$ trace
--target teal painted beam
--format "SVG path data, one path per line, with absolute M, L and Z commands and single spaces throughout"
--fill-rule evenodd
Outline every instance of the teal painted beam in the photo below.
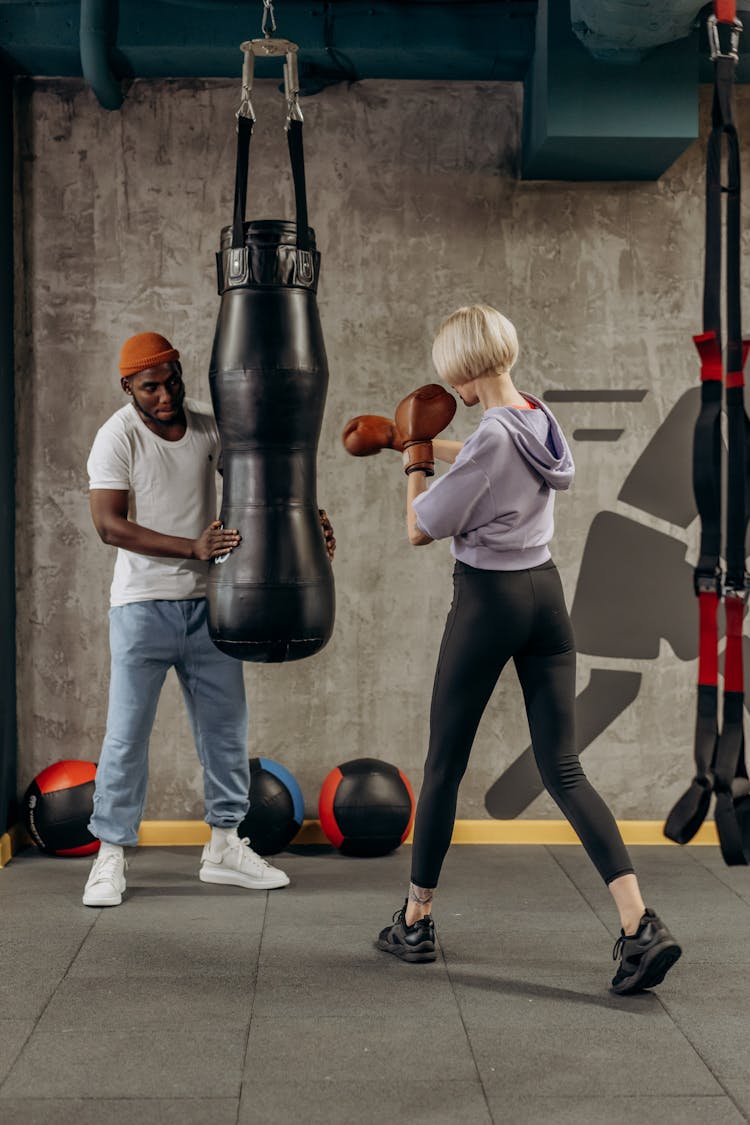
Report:
M 522 80 L 533 52 L 536 0 L 514 0 L 504 3 L 395 2 L 391 0 L 351 0 L 328 4 L 315 0 L 283 0 L 277 6 L 278 35 L 299 43 L 302 65 L 333 80 L 372 78 L 426 78 L 452 80 Z M 120 0 L 113 68 L 117 77 L 236 77 L 241 73 L 241 41 L 260 36 L 262 4 L 160 0 Z M 79 4 L 66 0 L 42 4 L 0 0 L 0 49 L 6 68 L 16 73 L 65 76 L 81 74 L 78 40 Z M 260 59 L 255 66 L 259 77 L 276 75 L 279 67 Z
M 14 273 L 13 238 L 13 84 L 9 76 L 0 74 L 0 524 L 3 530 L 0 539 L 0 836 L 7 829 L 13 816 L 16 792 L 17 737 L 16 733 L 15 562 L 15 455 L 13 331 L 14 327 L 13 279 Z
M 563 0 L 540 0 L 537 17 L 535 55 L 525 86 L 522 175 L 524 179 L 587 180 L 654 180 L 664 173 L 698 135 L 698 53 L 697 34 L 655 50 L 635 66 L 615 66 L 593 59 L 570 29 L 569 4 Z

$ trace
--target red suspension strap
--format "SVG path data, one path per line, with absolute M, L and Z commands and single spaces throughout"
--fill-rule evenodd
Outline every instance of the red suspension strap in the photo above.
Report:
M 671 810 L 664 829 L 666 836 L 684 845 L 693 837 L 708 813 L 712 791 L 716 796 L 716 823 L 726 864 L 750 864 L 750 792 L 745 764 L 743 722 L 743 663 L 742 634 L 748 585 L 745 563 L 745 540 L 750 512 L 750 425 L 744 407 L 744 368 L 748 347 L 741 337 L 740 275 L 740 163 L 738 138 L 733 115 L 733 94 L 741 25 L 736 18 L 736 4 L 727 0 L 716 0 L 707 27 L 715 69 L 712 127 L 707 149 L 706 180 L 706 237 L 702 333 L 694 338 L 701 362 L 701 409 L 695 427 L 693 454 L 693 485 L 701 526 L 700 555 L 695 571 L 695 588 L 699 601 L 700 638 L 697 710 L 694 753 L 696 772 L 690 787 Z M 718 608 L 724 602 L 727 638 L 724 663 L 724 685 L 721 731 L 718 722 Z M 722 462 L 721 415 L 724 402 L 727 417 L 726 526 L 722 530 Z M 722 256 L 726 291 L 726 366 L 723 361 L 721 310 Z M 723 146 L 726 150 L 726 185 L 721 178 Z M 721 37 L 728 38 L 728 49 L 722 50 Z
M 736 20 L 736 0 L 715 0 L 714 5 L 714 16 L 718 23 L 734 24 Z

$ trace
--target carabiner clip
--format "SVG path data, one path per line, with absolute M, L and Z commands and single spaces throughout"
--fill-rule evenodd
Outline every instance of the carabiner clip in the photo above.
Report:
M 243 66 L 243 98 L 237 116 L 250 116 L 254 123 L 255 119 L 249 97 L 252 86 L 254 62 L 255 57 L 286 57 L 283 66 L 284 88 L 287 105 L 286 129 L 294 121 L 303 122 L 303 117 L 299 104 L 298 44 L 285 39 L 265 38 L 250 40 L 242 43 L 241 48 L 245 55 L 245 62 Z
M 300 93 L 298 62 L 298 49 L 295 45 L 293 50 L 287 52 L 283 70 L 285 94 L 287 105 L 287 114 L 286 129 L 288 130 L 292 121 L 303 122 L 304 118 L 299 105 L 299 91 Z
M 715 61 L 719 58 L 731 58 L 739 62 L 739 47 L 741 35 L 743 31 L 743 23 L 735 17 L 731 25 L 729 50 L 726 52 L 722 51 L 719 30 L 719 22 L 716 16 L 712 14 L 707 19 L 707 32 L 710 50 L 711 61 Z
M 263 13 L 261 30 L 266 39 L 270 38 L 273 33 L 277 30 L 272 0 L 263 0 Z M 270 17 L 270 30 L 267 26 Z
M 256 118 L 250 98 L 254 79 L 254 54 L 249 50 L 245 49 L 247 45 L 243 43 L 242 48 L 244 56 L 242 78 L 242 95 L 240 104 L 236 112 L 236 118 L 248 118 L 255 124 Z

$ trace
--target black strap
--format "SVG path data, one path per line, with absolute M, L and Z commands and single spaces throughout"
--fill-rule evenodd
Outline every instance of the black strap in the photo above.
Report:
M 694 337 L 701 359 L 702 394 L 693 447 L 693 486 L 701 524 L 700 555 L 695 571 L 695 588 L 700 600 L 700 648 L 698 702 L 694 744 L 695 774 L 690 786 L 671 810 L 663 831 L 671 839 L 687 844 L 708 814 L 712 789 L 717 794 L 716 819 L 724 860 L 729 864 L 750 863 L 750 818 L 738 815 L 737 798 L 747 802 L 746 766 L 744 757 L 742 631 L 746 590 L 745 543 L 750 512 L 750 423 L 744 409 L 743 371 L 746 352 L 741 333 L 740 265 L 740 165 L 738 137 L 732 113 L 736 58 L 730 54 L 716 57 L 712 121 L 706 157 L 706 234 L 702 336 Z M 725 544 L 726 576 L 721 571 L 722 523 L 722 463 L 721 418 L 723 382 L 721 294 L 723 241 L 725 248 L 727 338 L 726 355 L 726 406 L 728 429 L 726 528 Z M 718 606 L 724 595 L 727 621 L 727 639 L 721 733 L 718 726 Z M 727 183 L 721 184 L 721 162 L 724 143 L 727 151 Z M 726 197 L 726 239 L 722 238 L 722 198 Z
M 302 250 L 312 250 L 312 239 L 309 231 L 304 158 L 301 121 L 293 120 L 288 123 L 288 143 L 294 187 L 296 218 L 297 247 Z M 237 120 L 237 149 L 233 225 L 232 230 L 232 249 L 239 249 L 245 246 L 244 228 L 246 209 L 249 166 L 249 152 L 254 122 L 251 118 L 240 116 Z
M 708 814 L 714 783 L 712 770 L 718 739 L 717 686 L 699 684 L 694 747 L 695 775 L 688 789 L 679 799 L 670 812 L 664 827 L 665 835 L 677 843 L 686 844 L 693 838 Z
M 249 165 L 249 152 L 254 122 L 251 117 L 239 116 L 237 120 L 237 148 L 233 224 L 232 233 L 232 249 L 238 249 L 244 247 L 244 226 L 246 207 Z
M 735 804 L 736 798 L 743 799 L 747 793 L 747 786 L 738 785 L 738 781 L 745 780 L 747 775 L 744 766 L 743 702 L 741 693 L 725 691 L 724 700 L 723 725 L 714 762 L 714 791 L 716 795 L 715 817 L 722 855 L 726 864 L 731 866 L 746 865 L 750 862 L 750 841 L 737 814 Z
M 312 248 L 312 243 L 309 232 L 302 130 L 302 122 L 297 120 L 291 120 L 287 128 L 288 143 L 294 187 L 296 215 L 297 245 L 299 249 L 308 250 Z
M 744 404 L 744 369 L 745 353 L 741 330 L 740 254 L 740 168 L 739 143 L 733 116 L 734 57 L 722 56 L 717 59 L 712 115 L 715 133 L 721 130 L 727 145 L 726 221 L 726 292 L 727 326 L 726 371 L 727 465 L 725 610 L 727 619 L 727 637 L 722 725 L 714 762 L 714 787 L 717 797 L 716 820 L 723 857 L 731 865 L 746 865 L 750 860 L 750 839 L 745 840 L 734 806 L 735 779 L 746 777 L 743 724 L 744 685 L 742 647 L 742 631 L 746 594 L 745 547 L 748 522 L 750 491 L 747 486 L 748 443 L 747 438 L 749 425 Z
M 693 490 L 700 521 L 700 537 L 699 556 L 694 575 L 696 594 L 713 591 L 720 595 L 722 579 L 720 564 L 721 541 L 722 441 L 721 429 L 722 391 L 721 347 L 719 339 L 712 331 L 696 339 L 701 361 L 701 406 L 693 434 Z

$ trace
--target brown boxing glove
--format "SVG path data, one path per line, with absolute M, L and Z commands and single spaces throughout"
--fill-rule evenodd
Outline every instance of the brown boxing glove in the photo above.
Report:
M 378 453 L 381 449 L 390 448 L 402 453 L 404 449 L 400 433 L 392 420 L 381 416 L 363 415 L 351 419 L 344 428 L 342 434 L 342 442 L 347 452 L 354 456 L 368 456 Z
M 429 476 L 434 475 L 434 457 L 432 439 L 448 426 L 456 412 L 456 400 L 438 384 L 428 384 L 417 389 L 400 402 L 395 411 L 395 425 L 402 438 L 404 450 L 404 469 L 407 474 L 421 469 Z

